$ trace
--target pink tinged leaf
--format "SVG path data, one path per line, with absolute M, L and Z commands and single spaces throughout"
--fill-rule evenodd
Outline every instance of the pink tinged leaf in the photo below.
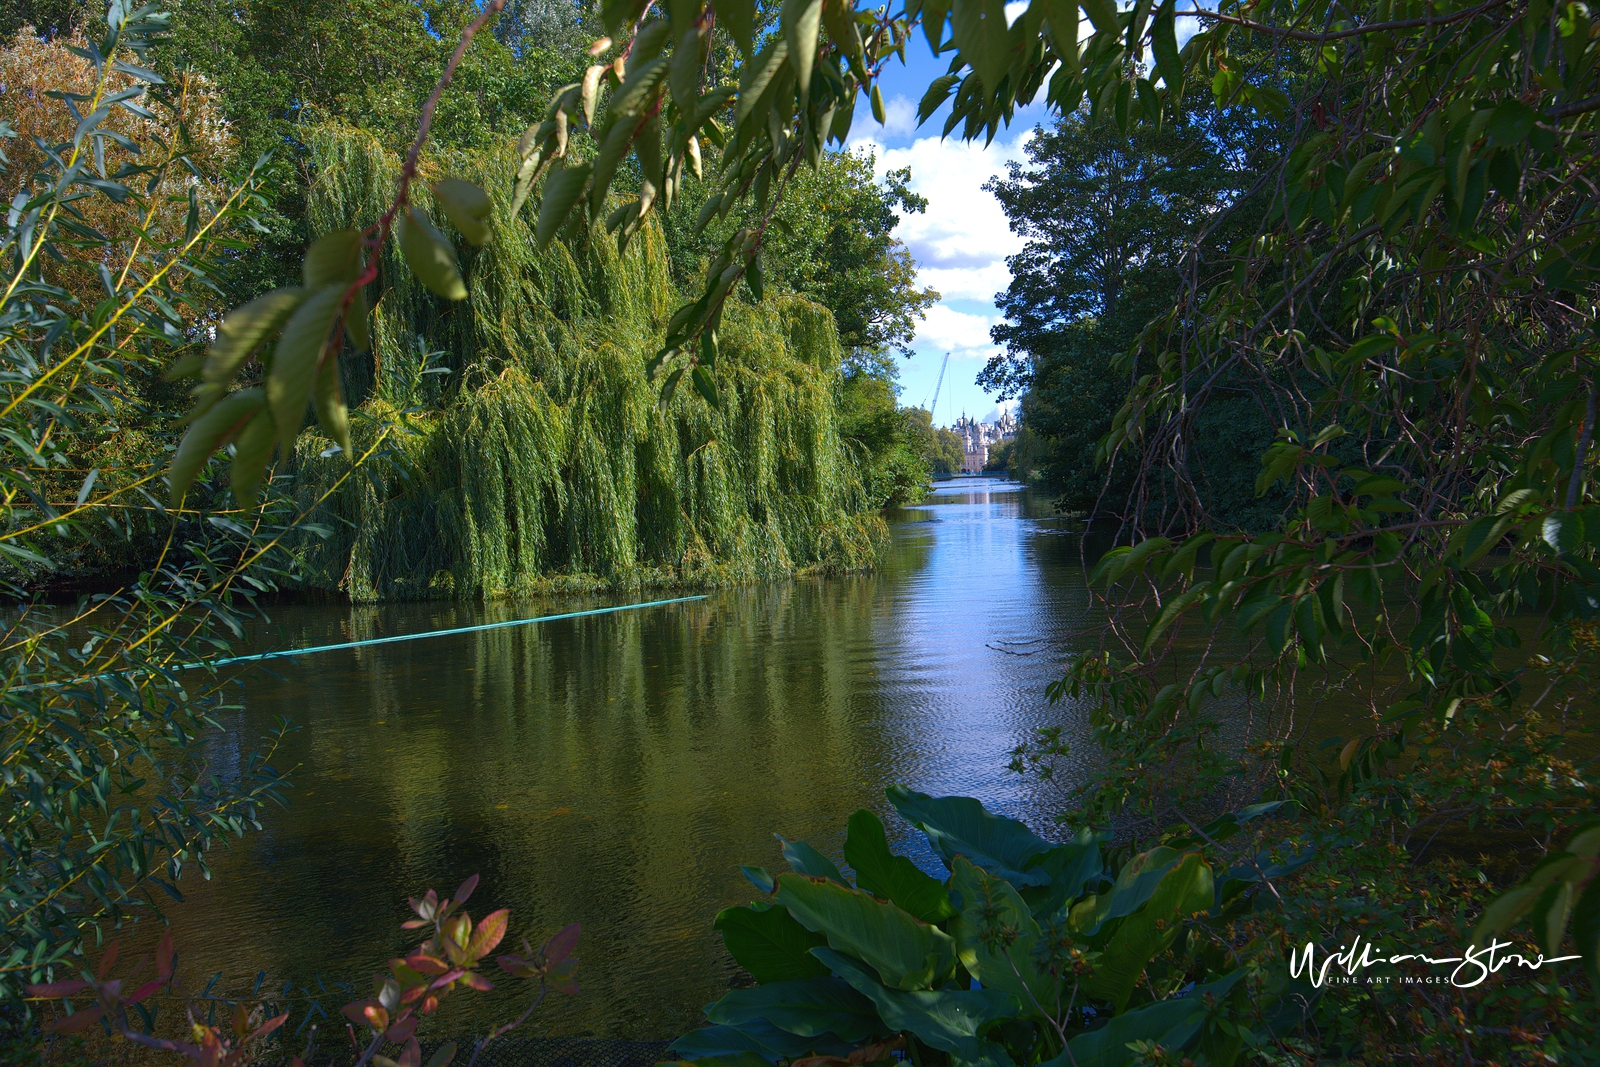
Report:
M 65 980 L 56 982 L 26 986 L 26 991 L 30 996 L 48 999 L 55 999 L 73 996 L 92 988 L 89 983 L 79 980 Z
M 119 951 L 119 941 L 113 940 L 105 953 L 96 969 L 96 976 L 103 981 L 109 974 L 116 961 Z
M 346 1004 L 340 1012 L 357 1025 L 366 1022 L 365 1010 L 374 1003 L 370 1001 L 357 1001 Z
M 430 1014 L 437 1009 L 439 1002 L 437 996 L 429 995 L 423 1001 L 420 1009 L 423 1014 Z
M 416 929 L 425 927 L 430 924 L 428 920 L 419 919 L 417 920 L 409 920 L 401 924 L 401 929 Z
M 265 1037 L 284 1025 L 288 1018 L 288 1013 L 286 1012 L 265 1022 L 259 1027 L 246 1039 L 246 1043 Z
M 465 972 L 460 969 L 453 969 L 435 980 L 430 986 L 430 990 L 436 990 L 450 986 L 455 981 L 459 979 Z
M 461 980 L 464 985 L 479 991 L 486 992 L 493 989 L 492 983 L 486 978 L 472 971 L 463 973 Z
M 496 957 L 497 964 L 508 973 L 522 977 L 527 975 L 519 973 L 529 967 L 529 963 L 525 958 L 512 954 L 503 954 Z
M 567 958 L 575 948 L 581 932 L 581 924 L 574 922 L 556 934 L 544 945 L 542 950 L 546 960 L 552 964 L 559 963 Z
M 46 1032 L 69 1033 L 74 1033 L 86 1027 L 101 1018 L 104 1013 L 104 1008 L 100 1006 L 94 1006 L 74 1013 L 64 1018 L 52 1020 L 44 1024 L 41 1028 Z
M 171 927 L 166 927 L 156 949 L 156 955 L 157 975 L 163 979 L 170 979 L 174 972 L 174 950 Z
M 464 881 L 455 893 L 454 898 L 458 905 L 466 902 L 477 886 L 479 881 L 479 874 L 473 874 Z
M 368 1004 L 363 1011 L 364 1017 L 374 1031 L 382 1031 L 388 1028 L 388 1011 L 380 1005 Z
M 416 1016 L 408 1016 L 390 1026 L 384 1035 L 386 1040 L 395 1043 L 401 1043 L 410 1038 L 417 1028 L 419 1021 Z
M 135 990 L 124 999 L 125 1004 L 137 1004 L 156 992 L 167 984 L 167 979 L 157 978 L 149 981 Z
M 509 915 L 509 909 L 501 909 L 487 915 L 481 920 L 472 936 L 467 949 L 469 956 L 477 960 L 490 952 L 502 941 L 506 931 Z
M 421 1050 L 417 1039 L 413 1037 L 406 1041 L 404 1048 L 397 1062 L 397 1067 L 421 1067 Z
M 438 911 L 438 896 L 434 890 L 428 889 L 422 901 L 422 907 L 417 909 L 420 916 L 425 919 L 432 919 Z
M 432 956 L 419 953 L 406 958 L 404 962 L 406 966 L 420 974 L 435 975 L 445 973 L 449 968 L 444 961 Z

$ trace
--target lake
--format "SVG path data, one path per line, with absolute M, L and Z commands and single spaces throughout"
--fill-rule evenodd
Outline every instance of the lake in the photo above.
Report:
M 470 910 L 510 906 L 512 935 L 539 939 L 571 921 L 582 922 L 580 996 L 550 1003 L 531 1024 L 538 1033 L 648 1039 L 676 1036 L 739 977 L 711 926 L 716 910 L 754 897 L 737 864 L 784 868 L 774 833 L 808 841 L 837 859 L 848 814 L 864 805 L 881 813 L 895 842 L 932 870 L 938 863 L 884 800 L 884 786 L 899 782 L 929 793 L 973 795 L 1049 837 L 1064 836 L 1051 794 L 1007 771 L 1010 750 L 1039 726 L 1065 721 L 1071 737 L 1083 720 L 1045 701 L 1071 632 L 1092 622 L 1073 526 L 1053 513 L 1047 498 L 998 479 L 970 478 L 941 484 L 924 504 L 891 515 L 892 545 L 875 573 L 721 590 L 690 603 L 307 656 L 241 670 L 243 696 L 213 757 L 223 766 L 281 715 L 298 725 L 275 763 L 296 768 L 289 807 L 269 813 L 264 831 L 215 856 L 216 880 L 183 879 L 189 899 L 172 911 L 187 973 L 223 971 L 233 989 L 265 966 L 271 982 L 367 981 L 414 939 L 399 932 L 407 897 L 432 887 L 446 894 L 471 872 L 483 876 Z M 256 649 L 293 648 L 512 619 L 673 595 L 483 603 L 275 606 L 252 640 Z M 482 1029 L 513 1009 L 501 991 L 448 1000 L 434 1032 Z

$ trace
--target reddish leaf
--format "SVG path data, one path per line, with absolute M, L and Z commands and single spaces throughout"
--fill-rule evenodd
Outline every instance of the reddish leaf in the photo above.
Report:
M 406 1041 L 416 1031 L 419 1021 L 415 1016 L 407 1016 L 389 1027 L 384 1036 L 389 1042 L 398 1043 Z
M 166 979 L 158 978 L 149 981 L 135 990 L 125 998 L 123 1002 L 130 1005 L 139 1003 L 168 984 Z
M 120 943 L 114 939 L 105 953 L 96 969 L 96 976 L 102 980 L 108 976 L 117 959 Z
M 479 881 L 479 875 L 475 874 L 466 879 L 457 890 L 454 897 L 455 902 L 459 905 L 465 903 L 474 891 Z
M 509 916 L 509 909 L 501 909 L 487 915 L 480 921 L 467 946 L 467 954 L 474 960 L 479 959 L 496 948 L 505 935 Z
M 397 1062 L 397 1067 L 421 1067 L 421 1052 L 419 1042 L 414 1037 L 407 1040 Z
M 92 988 L 87 982 L 75 979 L 25 986 L 27 993 L 31 996 L 47 999 L 55 999 L 73 996 Z
M 550 968 L 545 977 L 547 982 L 552 989 L 567 995 L 575 995 L 578 990 L 577 984 L 571 977 L 578 963 L 577 959 L 569 959 Z
M 287 1012 L 268 1020 L 259 1027 L 246 1039 L 246 1043 L 254 1041 L 270 1034 L 283 1025 L 287 1021 L 288 1013 Z
M 164 980 L 171 978 L 174 972 L 174 951 L 171 927 L 166 927 L 156 949 L 156 963 L 158 977 Z
M 429 955 L 419 953 L 406 958 L 404 962 L 407 967 L 420 974 L 431 975 L 444 974 L 449 968 L 445 961 Z
M 546 942 L 542 949 L 545 959 L 552 964 L 559 963 L 567 958 L 575 947 L 581 932 L 581 923 L 573 923 L 559 932 Z
M 435 980 L 429 988 L 432 990 L 437 990 L 448 986 L 461 977 L 465 972 L 460 969 L 453 969 Z
M 104 1008 L 100 1006 L 95 1006 L 74 1013 L 63 1018 L 52 1020 L 42 1025 L 41 1029 L 47 1032 L 68 1033 L 75 1033 L 101 1018 L 104 1013 Z
M 383 1006 L 375 1004 L 368 1004 L 363 1010 L 362 1015 L 375 1032 L 387 1029 L 389 1018 L 388 1012 Z
M 439 1001 L 437 997 L 430 994 L 423 1000 L 419 1010 L 424 1014 L 430 1014 L 437 1009 Z
M 249 1024 L 249 1010 L 242 1001 L 235 1005 L 233 1021 L 234 1034 L 242 1039 L 245 1035 Z
M 469 970 L 462 975 L 461 980 L 464 985 L 479 991 L 486 992 L 494 989 L 492 984 L 487 978 Z
M 341 1010 L 342 1014 L 355 1023 L 361 1024 L 366 1021 L 365 1011 L 370 1007 L 375 1006 L 375 1001 L 356 1001 L 346 1004 Z
M 496 962 L 505 971 L 518 977 L 528 977 L 537 971 L 526 958 L 512 954 L 503 954 L 495 958 Z
M 416 919 L 418 920 L 409 920 L 401 924 L 401 929 L 416 929 L 424 927 L 430 924 L 428 920 Z

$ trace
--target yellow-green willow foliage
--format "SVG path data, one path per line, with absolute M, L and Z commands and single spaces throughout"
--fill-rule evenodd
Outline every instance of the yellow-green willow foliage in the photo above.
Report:
M 334 535 L 305 549 L 301 564 L 308 582 L 362 599 L 429 596 L 486 597 L 595 585 L 702 584 L 779 577 L 803 570 L 858 568 L 872 563 L 885 532 L 878 516 L 860 513 L 865 501 L 835 425 L 841 349 L 828 311 L 801 298 L 769 296 L 759 308 L 731 305 L 722 328 L 717 384 L 723 400 L 716 411 L 685 389 L 664 413 L 642 370 L 680 296 L 670 287 L 661 232 L 652 223 L 621 256 L 604 232 L 578 231 L 538 252 L 529 226 L 508 213 L 516 160 L 508 154 L 449 159 L 448 169 L 493 191 L 495 239 L 479 251 L 460 246 L 470 297 L 454 305 L 435 299 L 386 258 L 373 314 L 373 353 L 343 356 L 346 391 L 371 418 L 353 420 L 358 453 L 383 423 L 400 420 L 413 432 L 395 435 L 396 463 L 370 465 L 338 490 L 320 517 Z M 319 232 L 377 216 L 389 198 L 399 163 L 361 130 L 327 127 L 316 131 L 308 215 Z M 301 492 L 309 500 L 345 471 L 345 459 L 319 455 L 328 442 L 311 436 L 300 446 Z

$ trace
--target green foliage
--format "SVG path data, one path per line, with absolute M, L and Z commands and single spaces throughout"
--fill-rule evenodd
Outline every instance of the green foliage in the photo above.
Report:
M 913 432 L 919 443 L 920 450 L 927 458 L 933 474 L 950 475 L 960 472 L 965 452 L 964 444 L 960 436 L 947 429 L 933 427 L 931 413 L 922 408 L 908 408 L 905 415 L 913 426 Z
M 811 852 L 785 848 L 804 869 L 778 875 L 767 897 L 717 917 L 728 950 L 761 984 L 734 991 L 706 1010 L 712 1026 L 681 1037 L 671 1048 L 686 1060 L 711 1067 L 724 1058 L 750 1054 L 757 1065 L 818 1055 L 834 1063 L 873 1063 L 904 1046 L 916 1063 L 944 1054 L 953 1065 L 1134 1064 L 1133 1041 L 1162 1042 L 1171 1053 L 1197 1049 L 1219 1067 L 1236 1061 L 1243 1042 L 1230 1037 L 1266 1025 L 1284 989 L 1282 982 L 1224 967 L 1205 916 L 1229 903 L 1248 912 L 1260 881 L 1240 896 L 1237 870 L 1226 887 L 1213 879 L 1211 862 L 1198 849 L 1161 846 L 1129 858 L 1114 872 L 1095 834 L 1052 846 L 1015 821 L 994 815 L 970 798 L 937 798 L 892 786 L 888 798 L 950 864 L 951 875 L 942 883 L 888 850 L 883 823 L 865 809 L 852 816 L 843 850 L 858 883 L 817 873 L 837 867 Z M 774 969 L 773 938 L 752 936 L 754 925 L 784 930 L 783 966 Z M 819 970 L 794 978 L 802 950 Z M 1205 831 L 1225 835 L 1221 819 Z

